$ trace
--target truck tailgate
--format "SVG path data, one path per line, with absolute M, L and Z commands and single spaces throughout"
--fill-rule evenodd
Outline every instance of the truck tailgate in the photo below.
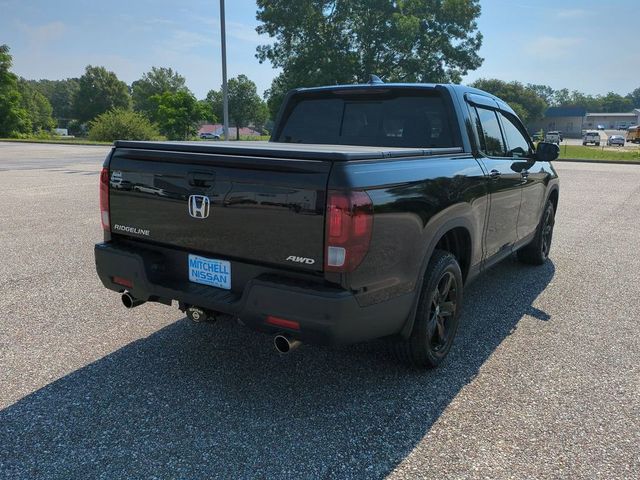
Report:
M 268 158 L 237 154 L 231 155 L 129 148 L 115 148 L 109 163 L 111 231 L 115 234 L 179 248 L 190 253 L 218 259 L 239 260 L 321 272 L 323 266 L 324 217 L 327 183 L 331 161 Z

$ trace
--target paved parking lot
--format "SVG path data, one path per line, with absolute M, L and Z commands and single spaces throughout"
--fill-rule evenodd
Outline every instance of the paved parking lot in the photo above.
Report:
M 102 288 L 94 273 L 92 245 L 101 239 L 98 213 L 97 174 L 107 149 L 99 147 L 0 144 L 0 479 L 164 478 L 577 478 L 628 479 L 640 477 L 640 165 L 556 164 L 561 177 L 561 197 L 551 261 L 541 268 L 524 267 L 509 258 L 466 289 L 461 328 L 450 358 L 439 370 L 424 373 L 396 364 L 379 344 L 337 349 L 304 346 L 289 356 L 274 355 L 270 338 L 255 334 L 228 321 L 210 325 L 191 324 L 175 309 L 151 305 L 125 311 L 117 295 Z

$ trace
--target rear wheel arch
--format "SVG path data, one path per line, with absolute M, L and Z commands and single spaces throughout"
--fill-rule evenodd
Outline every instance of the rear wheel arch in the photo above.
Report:
M 415 317 L 428 265 L 431 259 L 436 251 L 443 251 L 451 253 L 456 259 L 461 269 L 463 284 L 465 283 L 470 271 L 473 254 L 473 236 L 475 232 L 469 220 L 463 217 L 460 217 L 446 222 L 437 229 L 437 233 L 433 236 L 424 256 L 414 290 L 414 303 L 410 314 L 400 334 L 403 338 L 407 338 L 411 333 L 415 321 Z

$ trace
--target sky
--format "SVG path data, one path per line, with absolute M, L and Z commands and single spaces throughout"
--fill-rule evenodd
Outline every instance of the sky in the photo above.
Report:
M 188 86 L 198 98 L 203 98 L 210 89 L 219 89 L 221 84 L 219 0 L 112 0 L 101 2 L 90 0 L 0 0 L 0 43 L 9 44 L 14 60 L 13 72 L 28 79 L 58 79 L 81 76 L 86 65 L 102 65 L 115 72 L 119 78 L 130 84 L 153 66 L 171 67 L 186 77 Z M 484 59 L 483 65 L 465 77 L 464 84 L 479 78 L 494 78 L 549 85 L 556 89 L 567 88 L 593 94 L 604 94 L 611 91 L 625 95 L 640 86 L 640 59 L 638 19 L 638 0 L 514 0 L 483 0 L 478 26 L 484 37 L 480 54 Z M 255 33 L 257 8 L 254 0 L 226 0 L 228 77 L 245 74 L 257 84 L 259 93 L 267 89 L 278 72 L 255 58 L 256 46 L 270 42 L 269 38 Z

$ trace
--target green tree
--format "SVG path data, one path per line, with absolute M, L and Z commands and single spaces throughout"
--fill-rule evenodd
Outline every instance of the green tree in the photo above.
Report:
M 183 140 L 196 134 L 197 128 L 197 123 L 207 116 L 202 110 L 201 105 L 190 92 L 183 91 L 173 92 L 166 91 L 161 94 L 152 95 L 152 100 L 156 105 L 155 109 L 156 111 L 157 122 L 162 133 L 172 140 Z
M 59 126 L 64 128 L 75 115 L 73 102 L 79 88 L 79 80 L 75 77 L 62 80 L 28 80 L 29 84 L 48 99 L 52 107 L 52 116 L 56 119 Z
M 143 114 L 129 110 L 123 109 L 114 109 L 100 115 L 90 123 L 89 138 L 93 140 L 100 141 L 129 140 L 153 140 L 159 138 L 160 134 L 156 126 L 151 123 Z
M 606 95 L 600 98 L 602 109 L 601 111 L 610 113 L 615 112 L 627 112 L 631 111 L 634 107 L 632 99 L 625 97 L 613 92 L 608 92 Z
M 627 95 L 627 98 L 630 99 L 633 105 L 633 108 L 640 108 L 640 87 L 638 88 L 637 88 L 632 92 Z
M 21 106 L 28 111 L 31 130 L 31 133 L 36 133 L 44 131 L 47 132 L 54 128 L 56 124 L 52 116 L 52 107 L 47 98 L 33 87 L 27 80 L 19 79 L 18 86 L 21 96 Z
M 544 99 L 532 89 L 526 87 L 518 81 L 507 82 L 497 79 L 478 79 L 470 85 L 497 96 L 509 104 L 519 116 L 523 123 L 529 124 L 541 118 L 547 108 L 547 104 Z
M 270 112 L 267 104 L 263 101 L 261 99 L 259 105 L 254 115 L 253 121 L 251 122 L 253 125 L 255 130 L 261 133 L 261 134 L 268 133 L 266 127 L 270 120 Z
M 468 71 L 477 69 L 484 60 L 477 54 L 482 42 L 482 36 L 477 30 L 477 20 L 481 11 L 480 2 L 476 0 L 303 0 L 294 1 L 257 0 L 258 32 L 274 38 L 274 43 L 258 46 L 257 57 L 261 62 L 270 61 L 274 67 L 283 70 L 268 93 L 276 99 L 269 102 L 272 116 L 280 102 L 283 92 L 291 88 L 327 84 L 365 82 L 370 74 L 376 74 L 388 81 L 421 82 L 459 82 Z
M 283 74 L 279 75 L 273 80 L 270 88 L 266 90 L 264 94 L 269 112 L 272 119 L 276 118 L 286 93 L 293 88 Z
M 527 89 L 532 91 L 541 98 L 545 101 L 548 106 L 554 106 L 554 98 L 555 90 L 551 87 L 547 85 L 535 84 L 527 84 L 526 87 Z
M 12 59 L 8 45 L 0 45 L 0 136 L 7 137 L 11 137 L 29 133 L 31 129 L 31 124 L 28 111 L 24 107 L 22 97 L 19 89 L 17 76 L 10 71 L 12 64 Z
M 155 95 L 159 95 L 165 92 L 175 93 L 180 92 L 189 92 L 187 87 L 185 78 L 170 68 L 158 67 L 153 67 L 150 71 L 145 73 L 140 79 L 133 82 L 131 90 L 134 108 L 137 111 L 143 112 L 150 120 L 156 120 L 156 103 L 151 99 Z
M 571 96 L 570 91 L 566 88 L 554 91 L 553 98 L 553 106 L 566 106 L 570 104 L 571 100 Z
M 117 78 L 116 74 L 107 70 L 103 67 L 95 67 L 90 65 L 86 67 L 85 74 L 80 77 L 78 90 L 74 96 L 74 108 L 77 119 L 83 122 L 86 122 L 109 110 L 116 108 L 122 108 L 126 109 L 130 108 L 131 101 L 129 91 L 127 84 Z
M 236 128 L 236 139 L 239 139 L 240 129 L 252 125 L 261 130 L 268 119 L 269 113 L 265 104 L 257 93 L 257 89 L 255 83 L 246 76 L 241 74 L 237 77 L 228 80 L 229 109 L 229 118 L 230 124 Z M 222 91 L 212 91 L 208 92 L 206 101 L 212 106 L 212 110 L 214 115 L 219 118 L 223 118 Z

